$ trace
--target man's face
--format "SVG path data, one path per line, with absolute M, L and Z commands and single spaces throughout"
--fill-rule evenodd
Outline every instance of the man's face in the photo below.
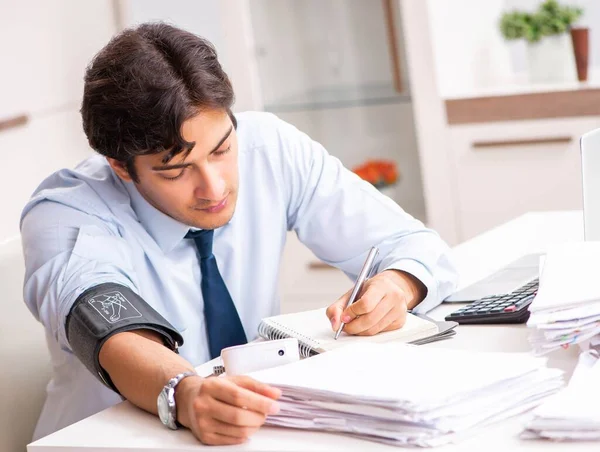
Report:
M 168 163 L 162 163 L 167 152 L 136 157 L 134 162 L 139 181 L 136 186 L 141 195 L 158 210 L 187 225 L 203 229 L 215 229 L 228 223 L 233 215 L 238 197 L 238 153 L 237 136 L 229 115 L 225 111 L 213 110 L 203 112 L 182 124 L 182 136 L 186 141 L 196 143 L 189 154 L 181 153 L 172 158 Z M 111 165 L 123 179 L 128 180 L 127 172 L 123 175 L 123 166 L 120 171 L 115 166 L 115 161 L 110 161 Z

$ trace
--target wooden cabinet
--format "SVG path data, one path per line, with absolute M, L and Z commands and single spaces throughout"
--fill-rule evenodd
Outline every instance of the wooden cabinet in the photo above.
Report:
M 448 150 L 451 154 L 448 171 L 453 175 L 453 195 L 460 242 L 528 211 L 578 209 L 582 208 L 579 138 L 584 133 L 600 126 L 600 117 L 590 117 L 461 125 L 449 127 L 450 143 Z

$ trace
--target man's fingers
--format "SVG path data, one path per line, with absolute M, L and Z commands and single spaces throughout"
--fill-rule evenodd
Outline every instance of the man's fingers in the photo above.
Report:
M 250 377 L 246 376 L 234 376 L 236 377 L 231 377 L 231 381 L 235 382 L 238 385 L 253 392 L 257 393 L 270 398 L 274 400 L 278 399 L 281 395 L 281 390 L 277 388 L 261 382 Z
M 402 328 L 404 325 L 405 321 L 401 320 L 402 319 L 397 319 L 390 324 L 379 330 L 379 333 L 384 332 L 393 331 Z M 360 335 L 371 335 L 367 332 L 364 332 L 366 333 Z M 379 334 L 377 333 L 372 333 L 375 334 Z
M 231 425 L 243 427 L 259 427 L 264 424 L 267 415 L 248 409 L 232 405 L 216 399 L 211 399 L 208 404 L 208 411 L 206 415 L 223 422 Z
M 343 312 L 341 318 L 342 322 L 349 323 L 353 321 L 356 317 L 366 315 L 373 311 L 378 304 L 385 296 L 385 291 L 376 284 L 369 284 L 364 290 L 360 297 Z
M 380 331 L 391 331 L 397 329 L 398 329 L 404 326 L 406 322 L 408 313 L 405 309 L 401 309 L 400 316 L 389 325 Z
M 247 439 L 258 430 L 260 426 L 252 427 L 245 427 L 229 424 L 213 418 L 208 421 L 207 430 L 222 435 L 242 439 Z
M 348 334 L 355 335 L 360 334 L 372 328 L 376 325 L 379 324 L 390 316 L 390 312 L 395 308 L 388 298 L 384 297 L 374 308 L 371 312 L 360 316 L 345 326 L 344 331 Z M 394 319 L 389 319 L 385 326 L 390 323 Z
M 282 393 L 277 389 L 246 376 L 207 379 L 203 382 L 202 395 L 194 401 L 193 408 L 195 412 L 194 423 L 191 427 L 197 437 L 205 444 L 239 444 L 243 442 L 259 429 L 264 423 L 268 414 L 276 414 L 279 410 L 279 405 L 274 399 L 278 398 Z
M 340 319 L 346 305 L 347 301 L 350 296 L 352 289 L 351 289 L 343 295 L 327 308 L 326 314 L 329 319 L 332 326 L 333 331 L 337 331 L 340 325 L 341 321 Z
M 395 330 L 401 328 L 404 324 L 406 320 L 406 310 L 398 307 L 394 307 L 387 315 L 378 322 L 366 330 L 357 334 L 363 336 L 370 336 L 386 331 L 390 331 Z
M 238 385 L 233 381 L 229 381 L 223 378 L 220 382 L 215 385 L 210 394 L 213 398 L 226 404 L 236 407 L 243 408 L 247 411 L 255 412 L 265 416 L 269 414 L 276 414 L 279 410 L 279 406 L 277 402 L 267 397 Z M 231 422 L 226 419 L 220 419 L 226 422 L 235 423 Z

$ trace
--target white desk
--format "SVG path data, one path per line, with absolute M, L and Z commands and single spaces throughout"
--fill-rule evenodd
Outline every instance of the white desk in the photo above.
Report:
M 200 444 L 188 430 L 170 431 L 162 426 L 157 418 L 138 409 L 128 402 L 124 402 L 42 439 L 28 446 L 28 452 L 98 452 L 117 451 L 121 452 L 194 451 L 208 448 Z M 457 263 L 462 276 L 461 286 L 469 284 L 525 253 L 539 251 L 554 243 L 583 240 L 582 212 L 552 212 L 548 213 L 530 213 L 455 247 Z M 334 450 L 344 451 L 399 450 L 394 447 L 352 438 L 341 435 L 264 427 L 244 445 L 220 447 L 210 446 L 210 450 L 279 451 Z M 600 447 L 599 443 L 571 444 L 519 440 L 518 435 L 522 429 L 521 421 L 516 418 L 479 431 L 476 435 L 458 444 L 436 449 L 441 451 L 466 452 L 521 450 L 526 451 L 597 451 Z M 459 326 L 457 335 L 451 340 L 428 345 L 437 347 L 495 351 L 529 351 L 526 326 Z M 576 349 L 558 351 L 551 357 L 550 365 L 571 372 L 577 355 Z M 458 307 L 454 305 L 443 305 L 432 312 L 432 317 L 439 319 Z M 443 385 L 443 375 L 439 382 Z

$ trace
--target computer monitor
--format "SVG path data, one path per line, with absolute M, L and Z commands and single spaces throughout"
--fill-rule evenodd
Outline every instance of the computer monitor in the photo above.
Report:
M 582 136 L 580 142 L 582 171 L 584 226 L 584 236 L 586 241 L 595 241 L 600 240 L 600 128 L 587 133 Z

